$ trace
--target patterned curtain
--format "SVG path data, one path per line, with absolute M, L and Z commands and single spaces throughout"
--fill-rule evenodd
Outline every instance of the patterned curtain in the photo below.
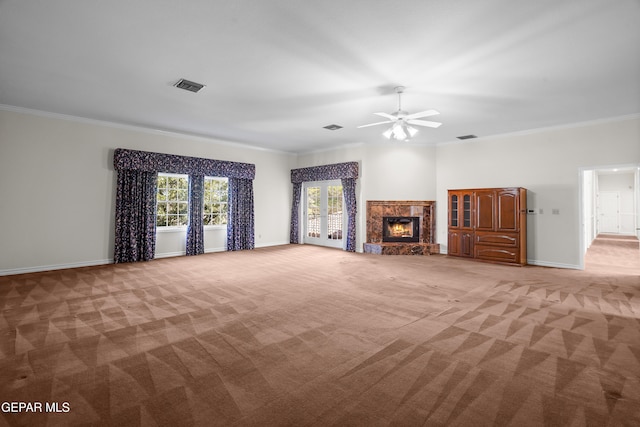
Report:
M 253 181 L 250 179 L 234 178 L 229 178 L 228 185 L 228 213 L 227 236 L 227 250 L 232 251 L 254 249 L 255 244 L 254 237 L 254 210 Z
M 301 184 L 304 182 L 341 179 L 345 201 L 348 211 L 347 236 L 345 250 L 354 252 L 356 244 L 356 212 L 357 212 L 355 191 L 356 183 L 359 173 L 359 166 L 357 162 L 346 162 L 342 163 L 295 169 L 291 169 L 291 181 L 293 184 L 293 193 L 290 238 L 290 243 L 299 243 L 298 231 L 300 226 L 298 225 L 299 219 L 298 214 L 301 195 Z
M 198 176 L 199 189 L 190 186 L 190 218 L 187 236 L 187 255 L 204 252 L 202 219 L 203 194 L 204 187 L 203 176 L 227 177 L 229 181 L 228 245 L 233 250 L 254 248 L 253 180 L 255 176 L 255 165 L 252 164 L 117 148 L 114 152 L 113 165 L 118 174 L 118 182 L 116 202 L 115 262 L 127 262 L 153 259 L 155 250 L 155 224 L 156 180 L 158 172 L 187 174 L 191 176 L 190 182 L 194 182 L 194 176 Z M 233 187 L 235 207 L 230 202 Z M 191 203 L 199 203 L 199 207 Z
M 174 155 L 117 148 L 114 152 L 114 166 L 116 170 L 120 170 L 127 169 L 169 173 L 201 175 L 219 177 L 253 179 L 255 178 L 255 165 L 251 164 L 194 157 Z
M 352 178 L 342 178 L 341 180 L 343 188 L 343 193 L 348 217 L 346 241 L 346 251 L 355 252 L 356 242 L 356 215 L 357 211 L 356 192 L 356 179 Z
M 115 242 L 114 259 L 115 263 L 142 261 L 154 259 L 155 247 L 155 229 L 156 225 L 155 217 L 157 172 L 153 172 L 124 169 L 118 171 L 115 217 Z
M 187 229 L 186 246 L 186 255 L 196 255 L 204 253 L 204 234 L 203 215 L 204 193 L 204 175 L 189 175 L 189 224 Z
M 293 187 L 292 208 L 291 215 L 290 238 L 290 243 L 295 244 L 299 243 L 299 209 L 301 198 L 301 193 L 302 183 L 293 183 Z

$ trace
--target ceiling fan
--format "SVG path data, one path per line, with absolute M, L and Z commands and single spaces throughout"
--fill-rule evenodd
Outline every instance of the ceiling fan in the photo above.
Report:
M 401 96 L 405 89 L 403 86 L 399 86 L 394 88 L 398 96 L 398 110 L 391 114 L 380 112 L 374 114 L 385 118 L 389 120 L 358 126 L 360 128 L 384 124 L 393 123 L 390 129 L 389 129 L 382 134 L 389 139 L 406 141 L 415 135 L 419 131 L 410 125 L 430 127 L 435 128 L 439 127 L 442 123 L 418 119 L 439 114 L 437 110 L 428 110 L 416 113 L 410 114 L 402 110 L 401 101 Z

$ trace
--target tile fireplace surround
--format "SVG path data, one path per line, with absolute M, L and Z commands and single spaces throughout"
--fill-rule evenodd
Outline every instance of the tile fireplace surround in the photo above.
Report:
M 435 218 L 435 201 L 367 201 L 366 243 L 363 244 L 365 253 L 384 255 L 428 255 L 440 252 L 439 244 L 435 243 L 435 233 L 436 229 Z M 420 234 L 418 243 L 408 242 L 383 242 L 383 220 L 385 216 L 397 217 L 404 216 L 420 218 Z

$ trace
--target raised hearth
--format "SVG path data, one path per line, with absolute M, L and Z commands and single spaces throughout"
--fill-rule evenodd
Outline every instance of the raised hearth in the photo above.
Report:
M 385 255 L 428 255 L 440 252 L 439 244 L 435 243 L 435 201 L 367 201 L 367 234 L 363 249 L 365 253 Z

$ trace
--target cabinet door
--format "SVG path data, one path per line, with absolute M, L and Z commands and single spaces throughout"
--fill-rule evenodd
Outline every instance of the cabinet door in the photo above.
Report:
M 502 189 L 497 191 L 497 201 L 496 205 L 497 215 L 497 230 L 507 232 L 517 232 L 520 228 L 519 222 L 520 214 L 520 207 L 518 189 Z
M 482 231 L 493 231 L 496 227 L 496 215 L 495 208 L 496 192 L 493 190 L 478 190 L 474 192 L 475 208 L 475 229 Z
M 459 255 L 465 257 L 474 257 L 474 233 L 472 232 L 462 231 L 460 234 L 460 248 Z
M 448 197 L 449 210 L 448 221 L 448 228 L 473 229 L 473 191 L 448 190 Z
M 449 191 L 448 196 L 449 194 L 449 203 L 448 201 L 449 206 L 448 225 L 451 228 L 456 228 L 460 226 L 460 209 L 461 205 L 460 194 L 457 192 Z
M 474 194 L 470 191 L 460 191 L 460 199 L 462 203 L 460 213 L 460 227 L 464 229 L 474 229 L 473 217 L 474 201 L 472 195 Z
M 450 230 L 448 233 L 448 246 L 447 251 L 448 255 L 456 256 L 460 256 L 460 233 L 455 230 Z

